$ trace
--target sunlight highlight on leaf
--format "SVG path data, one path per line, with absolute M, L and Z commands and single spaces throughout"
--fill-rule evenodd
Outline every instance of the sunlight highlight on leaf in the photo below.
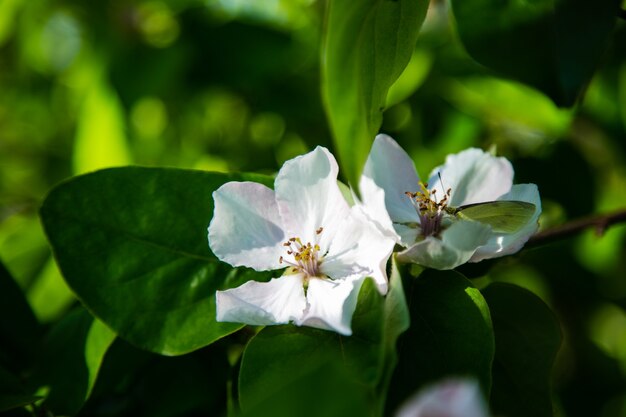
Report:
M 367 155 L 367 151 L 381 125 L 388 91 L 407 65 L 415 48 L 416 38 L 426 13 L 428 1 L 399 0 L 395 1 L 372 0 L 357 2 L 332 0 L 328 2 L 322 58 L 322 92 L 325 108 L 343 172 L 350 184 L 355 185 Z
M 131 164 L 131 158 L 127 143 L 123 110 L 120 102 L 114 90 L 102 80 L 98 80 L 90 88 L 83 102 L 79 118 L 74 148 L 73 167 L 76 174 L 84 173 L 107 167 L 126 165 Z

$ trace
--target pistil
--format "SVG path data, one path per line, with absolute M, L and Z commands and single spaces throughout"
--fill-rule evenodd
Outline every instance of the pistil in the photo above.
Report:
M 442 228 L 442 220 L 446 211 L 448 199 L 451 193 L 450 187 L 439 201 L 436 195 L 437 190 L 429 191 L 427 183 L 419 182 L 420 190 L 416 192 L 404 192 L 410 199 L 420 219 L 420 223 L 421 233 L 423 237 L 434 236 L 438 235 Z
M 290 261 L 281 256 L 278 262 L 287 264 L 296 270 L 305 274 L 306 278 L 315 277 L 320 275 L 320 265 L 323 259 L 323 255 L 320 255 L 320 246 L 316 243 L 312 244 L 311 242 L 303 243 L 299 237 L 293 237 L 283 244 L 287 249 L 287 254 L 293 257 L 293 261 Z M 316 230 L 316 236 L 322 233 L 323 229 L 321 226 L 320 228 Z

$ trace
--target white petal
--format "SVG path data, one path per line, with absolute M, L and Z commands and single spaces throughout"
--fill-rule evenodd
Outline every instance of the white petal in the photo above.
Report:
M 235 322 L 256 325 L 284 324 L 293 321 L 298 321 L 306 308 L 306 300 L 303 285 L 303 278 L 301 274 L 290 274 L 264 282 L 249 281 L 237 288 L 216 292 L 217 322 Z
M 252 182 L 230 182 L 225 184 L 213 193 L 213 198 L 215 203 L 213 217 L 208 229 L 208 235 L 209 245 L 214 254 L 220 259 L 234 266 L 245 266 L 260 270 L 270 270 L 284 268 L 279 263 L 279 257 L 285 253 L 282 244 L 286 239 L 274 194 L 272 190 L 260 184 Z
M 400 238 L 400 244 L 405 247 L 412 246 L 416 242 L 421 231 L 417 224 L 411 225 L 412 226 L 401 224 L 393 224 L 394 228 L 397 234 Z
M 360 201 L 355 197 L 356 205 L 376 226 L 385 236 L 392 238 L 395 242 L 400 242 L 400 237 L 396 230 L 388 212 L 385 202 L 385 191 L 374 183 L 374 180 L 368 177 L 362 176 L 360 182 L 362 190 L 367 189 L 368 203 L 366 204 Z
M 344 335 L 352 335 L 351 324 L 352 316 L 356 307 L 358 298 L 358 294 L 364 279 L 360 278 L 354 278 L 343 280 L 330 281 L 332 280 L 312 278 L 309 282 L 306 299 L 308 303 L 307 308 L 303 317 L 297 324 L 328 330 L 332 330 Z
M 309 242 L 313 243 L 318 242 L 323 252 L 327 249 L 329 244 L 340 225 L 348 215 L 350 209 L 339 188 L 337 182 L 338 169 L 336 161 L 327 149 L 318 146 L 315 150 L 286 162 L 280 170 L 275 181 L 276 198 L 283 223 L 288 231 L 294 235 L 288 237 L 300 237 L 304 243 Z M 323 226 L 323 232 L 318 236 L 315 231 Z
M 393 222 L 416 222 L 418 218 L 417 214 L 410 200 L 404 192 L 415 192 L 418 188 L 419 179 L 413 162 L 407 153 L 390 137 L 386 135 L 378 135 L 375 139 L 369 155 L 359 184 L 364 204 L 368 206 L 377 204 L 377 193 L 380 189 L 384 190 L 384 199 L 386 208 Z
M 506 193 L 511 189 L 514 174 L 512 166 L 506 158 L 494 156 L 479 149 L 471 148 L 459 153 L 447 156 L 445 164 L 434 169 L 429 180 L 430 187 L 438 190 L 436 195 L 440 196 L 444 192 L 437 174 L 440 173 L 444 187 L 452 189 L 451 198 L 449 205 L 456 207 L 473 203 L 492 201 Z
M 485 244 L 491 235 L 491 228 L 478 222 L 468 221 L 458 221 L 442 232 L 441 239 L 431 236 L 417 243 L 406 250 L 398 254 L 398 259 L 404 262 L 411 262 L 419 264 L 426 267 L 443 270 L 448 269 L 452 269 L 468 261 L 474 253 L 478 247 Z
M 338 232 L 330 245 L 328 252 L 321 265 L 321 272 L 335 280 L 344 279 L 350 277 L 362 278 L 368 276 L 374 279 L 381 294 L 386 294 L 388 286 L 386 270 L 386 265 L 394 245 L 394 240 L 383 235 L 374 224 L 370 221 L 355 207 L 348 218 L 343 222 Z
M 538 220 L 541 213 L 541 202 L 538 190 L 536 184 L 518 184 L 513 186 L 510 192 L 498 198 L 498 200 L 523 201 L 531 203 L 535 205 L 535 211 L 532 217 L 527 224 L 514 233 L 507 234 L 503 233 L 494 234 L 485 245 L 478 248 L 475 254 L 471 258 L 470 262 L 477 262 L 485 259 L 507 255 L 519 251 L 528 240 L 538 230 Z
M 488 417 L 487 407 L 481 393 L 478 385 L 475 381 L 467 380 L 449 380 L 442 383 L 427 388 L 411 398 L 399 410 L 395 417 L 425 417 L 430 416 L 453 417 Z

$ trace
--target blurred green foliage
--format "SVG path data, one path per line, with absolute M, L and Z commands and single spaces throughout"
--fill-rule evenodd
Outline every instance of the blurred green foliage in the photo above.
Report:
M 58 325 L 77 303 L 56 268 L 36 213 L 47 191 L 55 184 L 74 175 L 104 167 L 130 164 L 192 168 L 207 170 L 275 172 L 284 161 L 317 145 L 333 147 L 320 96 L 320 40 L 325 4 L 312 0 L 202 0 L 156 1 L 0 0 L 0 256 L 40 323 L 48 330 Z M 543 229 L 577 217 L 626 207 L 626 32 L 624 21 L 619 21 L 608 38 L 608 46 L 582 99 L 571 109 L 560 109 L 538 90 L 498 76 L 473 61 L 461 45 L 447 2 L 433 0 L 408 67 L 390 92 L 381 130 L 393 136 L 415 159 L 418 171 L 425 173 L 442 162 L 446 154 L 472 146 L 491 148 L 513 160 L 517 182 L 537 183 L 544 202 Z M 492 282 L 511 282 L 526 288 L 544 300 L 558 316 L 564 339 L 552 377 L 559 416 L 622 416 L 626 411 L 626 225 L 616 225 L 600 238 L 592 232 L 544 247 L 532 248 L 475 274 L 479 289 Z M 236 390 L 236 370 L 227 367 L 228 343 L 219 343 L 179 358 L 166 358 L 143 352 L 117 339 L 103 360 L 102 371 L 82 415 L 226 415 L 225 398 Z M 0 370 L 23 379 L 27 372 L 0 355 Z M 165 385 L 156 383 L 155 375 L 168 375 Z M 3 328 L 19 318 L 2 317 Z M 228 341 L 236 345 L 238 334 Z

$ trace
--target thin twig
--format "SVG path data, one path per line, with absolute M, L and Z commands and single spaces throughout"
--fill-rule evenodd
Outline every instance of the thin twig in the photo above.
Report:
M 534 246 L 541 245 L 565 238 L 569 237 L 589 228 L 594 227 L 597 235 L 602 236 L 608 227 L 614 224 L 626 221 L 626 209 L 607 214 L 592 216 L 576 220 L 539 232 L 530 238 L 526 246 Z

